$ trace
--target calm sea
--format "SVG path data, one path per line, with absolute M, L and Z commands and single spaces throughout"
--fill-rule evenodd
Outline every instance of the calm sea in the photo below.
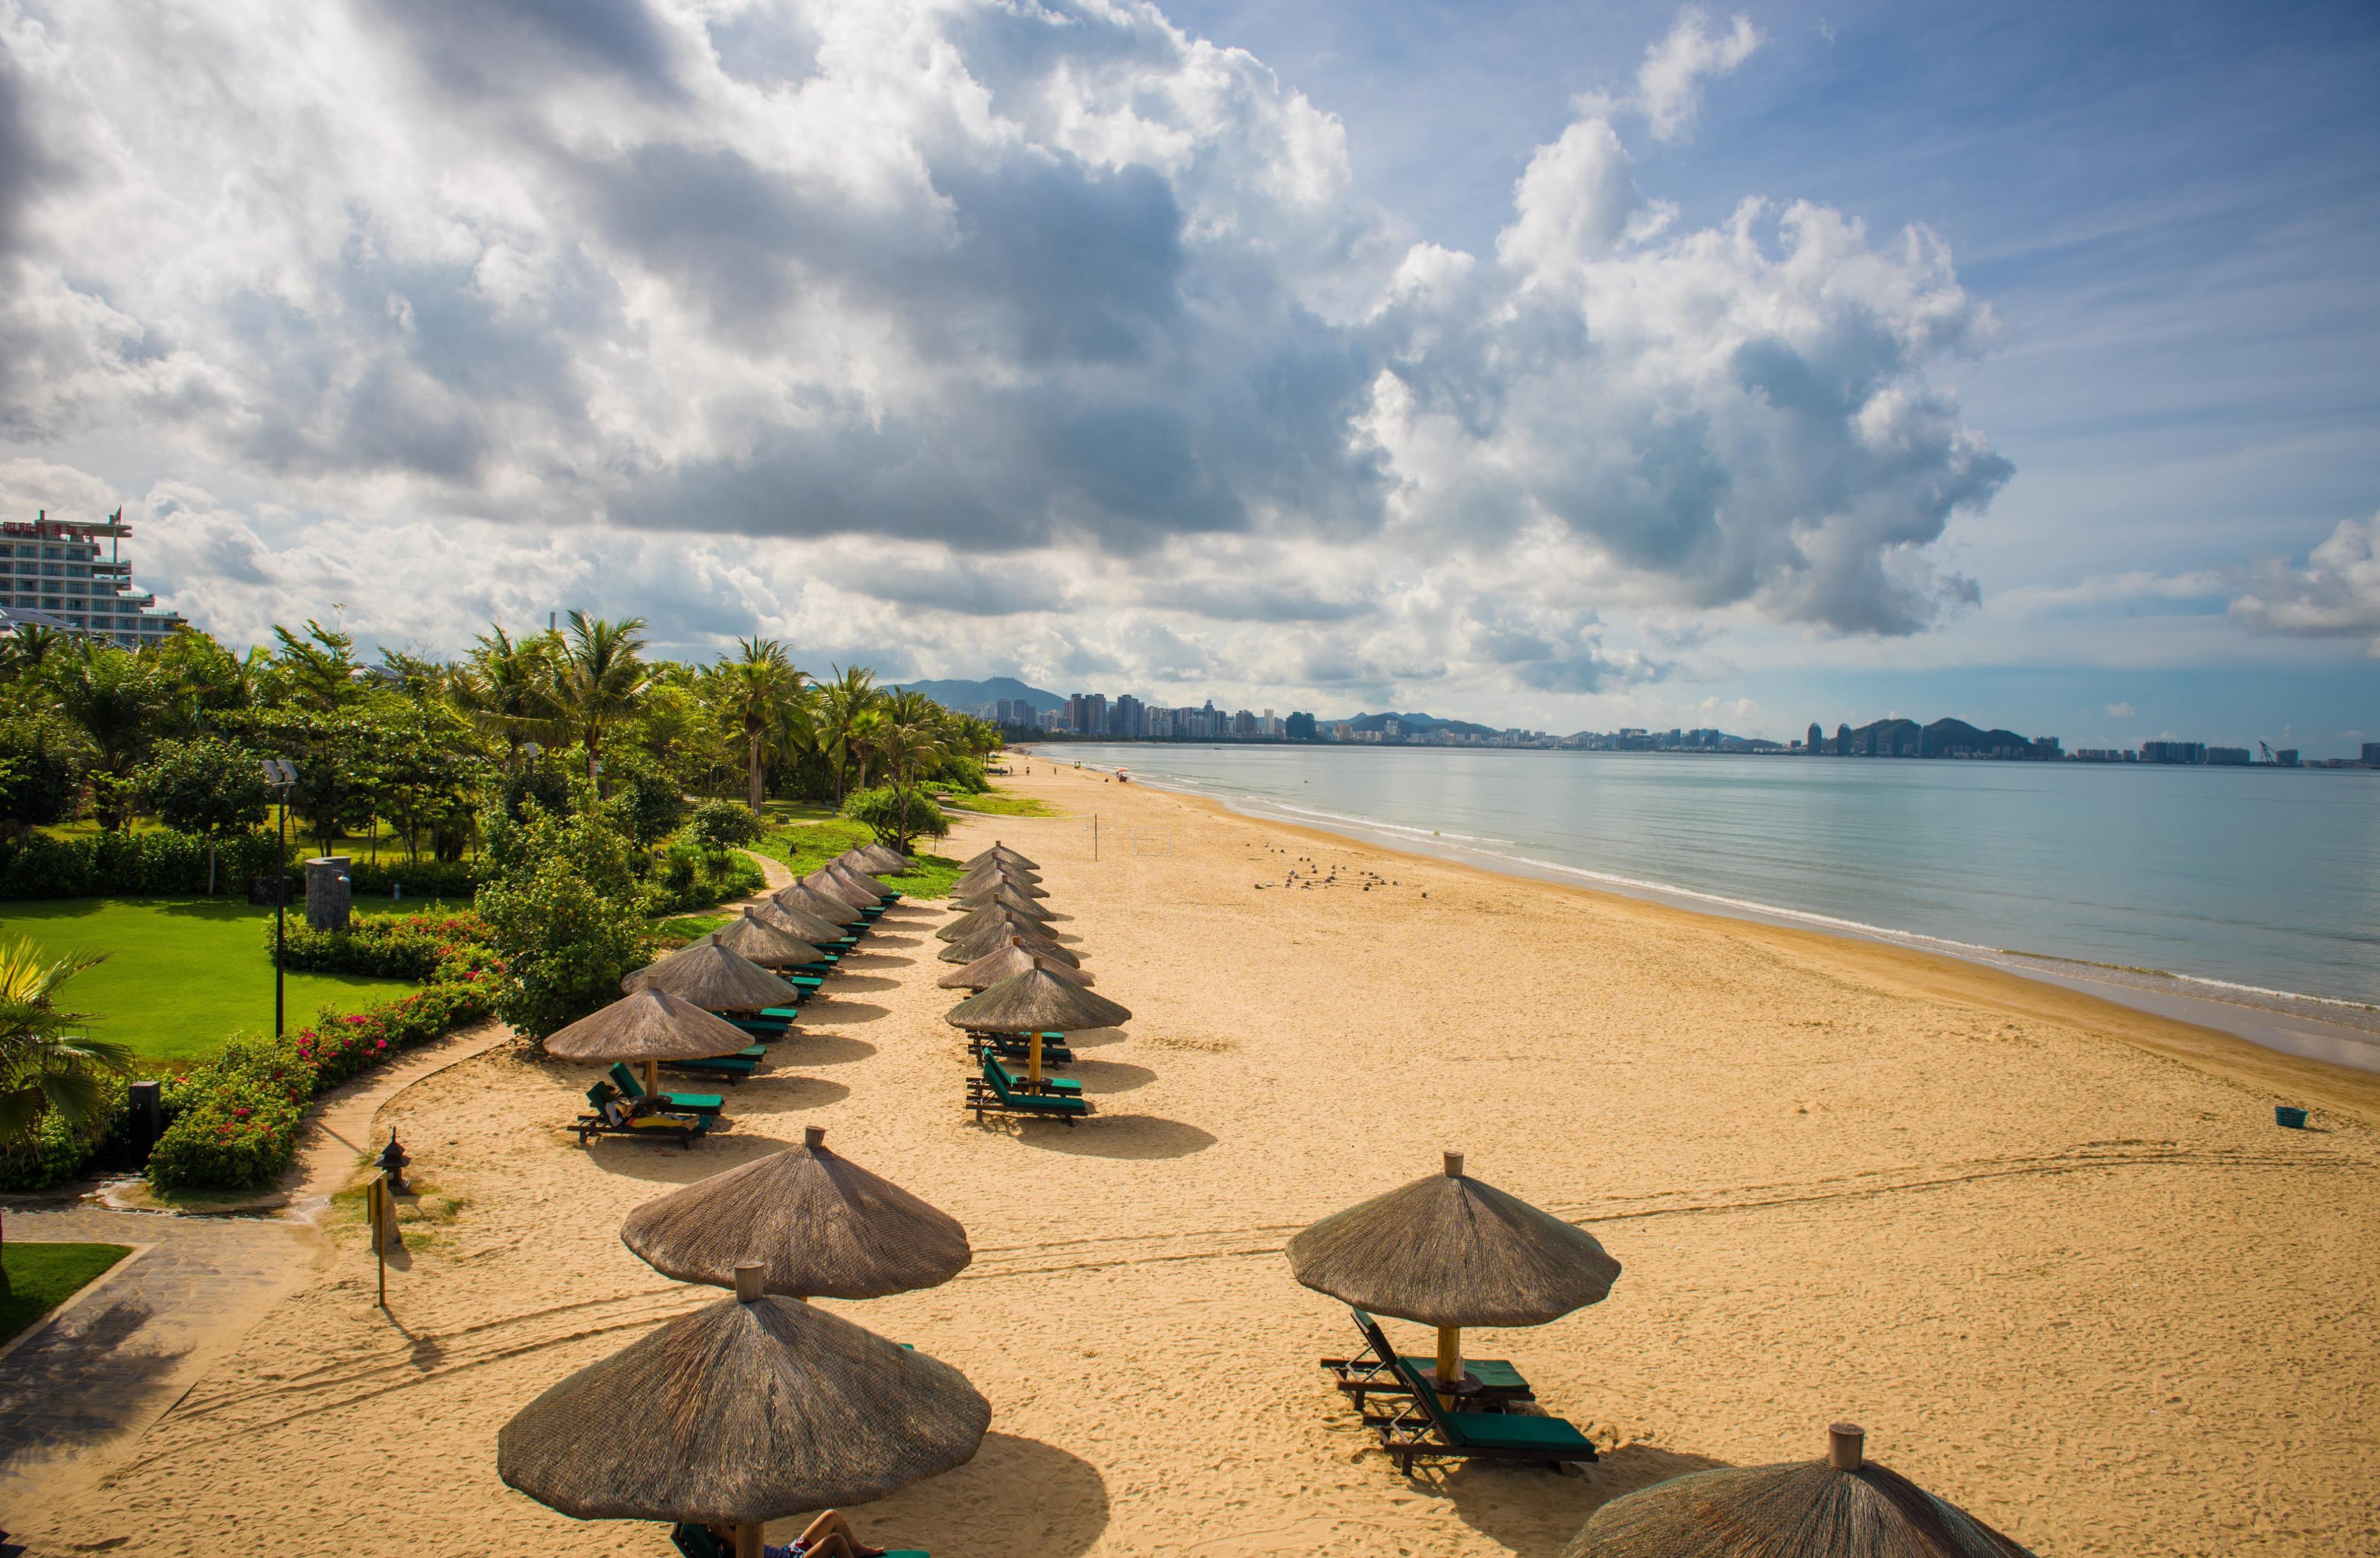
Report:
M 1762 910 L 1966 947 L 2046 954 L 2301 995 L 2380 1004 L 2380 775 L 2362 772 L 2106 767 L 2094 765 L 1322 747 L 1083 744 L 1050 749 L 1050 756 L 1130 769 L 1135 778 L 1210 795 L 1241 809 L 1334 829 L 1365 831 L 1488 864 L 1723 900 L 1726 907 Z

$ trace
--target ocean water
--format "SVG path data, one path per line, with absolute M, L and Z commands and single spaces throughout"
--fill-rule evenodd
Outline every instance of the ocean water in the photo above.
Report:
M 2091 765 L 1338 747 L 1067 744 L 1050 756 L 1130 770 L 1135 779 L 1209 795 L 1247 812 L 1411 844 L 1486 864 L 1670 892 L 1903 938 L 2158 970 L 2189 979 L 2362 1003 L 2380 1003 L 2380 773 Z

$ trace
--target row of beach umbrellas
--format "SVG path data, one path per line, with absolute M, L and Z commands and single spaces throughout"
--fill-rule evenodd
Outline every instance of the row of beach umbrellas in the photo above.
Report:
M 940 987 L 975 991 L 946 1013 L 947 1023 L 971 1034 L 1024 1036 L 1026 1044 L 1026 1087 L 1038 1092 L 1044 1082 L 1044 1034 L 1117 1027 L 1132 1020 L 1129 1009 L 1098 993 L 1076 951 L 1060 943 L 1052 927 L 1072 918 L 1050 907 L 1037 863 L 997 840 L 993 846 L 966 861 L 953 892 L 953 917 L 936 933 L 947 945 L 939 959 L 961 965 L 937 981 Z
M 847 851 L 717 928 L 623 978 L 623 998 L 547 1037 L 545 1051 L 557 1058 L 601 1063 L 624 1061 L 641 1066 L 646 1093 L 658 1095 L 657 1072 L 661 1065 L 735 1056 L 752 1044 L 753 1031 L 738 1022 L 755 1022 L 764 1012 L 788 1011 L 798 1005 L 803 992 L 783 976 L 789 970 L 830 968 L 863 936 L 876 914 L 897 895 L 871 873 L 905 871 L 908 861 L 887 847 L 873 845 Z M 766 1027 L 790 1033 L 790 1019 Z

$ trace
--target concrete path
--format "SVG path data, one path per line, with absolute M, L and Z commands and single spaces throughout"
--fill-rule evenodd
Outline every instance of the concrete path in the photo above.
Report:
M 67 1485 L 104 1468 L 111 1449 L 137 1438 L 240 1341 L 279 1299 L 300 1286 L 309 1266 L 310 1240 L 301 1228 L 271 1220 L 173 1216 L 76 1206 L 8 1211 L 6 1237 L 22 1242 L 105 1242 L 137 1247 L 85 1299 L 53 1315 L 0 1361 L 0 1527 L 37 1492 L 49 1503 Z

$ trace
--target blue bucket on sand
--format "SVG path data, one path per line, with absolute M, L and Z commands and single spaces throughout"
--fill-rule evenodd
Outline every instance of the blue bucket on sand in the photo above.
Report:
M 2305 1129 L 2307 1121 L 2307 1110 L 2301 1107 L 2276 1105 L 2277 1123 L 2282 1128 L 2301 1129 Z

